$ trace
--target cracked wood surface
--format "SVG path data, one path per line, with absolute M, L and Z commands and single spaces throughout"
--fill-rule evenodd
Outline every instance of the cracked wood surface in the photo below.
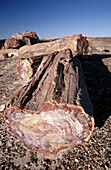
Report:
M 71 51 L 68 49 L 61 51 L 60 53 L 56 52 L 51 55 L 46 55 L 42 60 L 35 74 L 29 82 L 25 84 L 17 94 L 9 101 L 9 105 L 12 106 L 18 106 L 19 108 L 23 108 L 37 111 L 44 103 L 48 101 L 52 102 L 55 101 L 58 103 L 66 103 L 78 105 L 83 107 L 86 113 L 92 115 L 93 111 L 93 109 L 87 90 L 81 65 L 79 61 L 76 57 L 73 58 Z

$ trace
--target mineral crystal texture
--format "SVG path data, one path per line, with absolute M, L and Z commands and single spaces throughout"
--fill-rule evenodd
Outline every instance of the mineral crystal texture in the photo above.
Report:
M 59 150 L 71 147 L 75 145 L 81 144 L 85 144 L 85 143 L 90 137 L 94 128 L 94 122 L 93 118 L 86 114 L 82 108 L 82 107 L 77 106 L 69 104 L 59 104 L 45 103 L 39 111 L 22 110 L 14 108 L 10 108 L 5 111 L 5 119 L 10 132 L 11 131 L 15 138 L 19 140 L 24 146 L 32 151 L 37 152 L 35 151 L 40 152 L 46 155 L 56 154 Z

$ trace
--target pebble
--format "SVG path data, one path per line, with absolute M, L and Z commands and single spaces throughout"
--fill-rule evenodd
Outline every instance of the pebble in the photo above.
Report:
M 0 112 L 5 111 L 3 110 L 7 107 L 6 106 L 5 104 L 1 104 L 0 107 Z
M 79 160 L 77 159 L 75 159 L 75 162 L 79 162 Z

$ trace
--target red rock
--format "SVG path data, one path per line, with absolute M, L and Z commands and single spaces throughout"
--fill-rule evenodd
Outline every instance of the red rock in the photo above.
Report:
M 20 41 L 14 38 L 9 38 L 8 40 L 7 38 L 4 44 L 5 48 L 17 48 L 21 46 Z

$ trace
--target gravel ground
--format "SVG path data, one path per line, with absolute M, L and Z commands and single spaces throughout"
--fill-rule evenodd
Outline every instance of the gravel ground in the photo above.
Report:
M 88 38 L 89 41 L 93 48 L 94 55 L 86 57 L 80 57 L 86 81 L 89 94 L 94 108 L 95 128 L 93 135 L 90 139 L 85 146 L 79 145 L 69 149 L 61 151 L 55 156 L 50 157 L 46 157 L 39 153 L 34 153 L 24 148 L 20 143 L 15 140 L 7 130 L 6 124 L 5 124 L 3 116 L 4 112 L 0 112 L 0 169 L 6 170 L 13 169 L 28 170 L 26 169 L 37 170 L 52 169 L 56 170 L 63 169 L 61 170 L 69 169 L 73 169 L 98 170 L 107 170 L 111 169 L 111 148 L 110 144 L 111 138 L 111 132 L 110 134 L 111 128 L 111 88 L 111 55 L 101 55 L 103 54 L 96 55 L 95 44 L 99 46 L 102 44 L 102 47 L 105 43 L 105 49 L 107 46 L 110 51 L 109 41 L 111 42 L 110 38 L 103 43 L 104 39 Z M 15 66 L 17 58 L 13 57 L 3 61 L 0 61 L 0 105 L 6 103 L 21 86 L 23 84 L 17 79 Z

